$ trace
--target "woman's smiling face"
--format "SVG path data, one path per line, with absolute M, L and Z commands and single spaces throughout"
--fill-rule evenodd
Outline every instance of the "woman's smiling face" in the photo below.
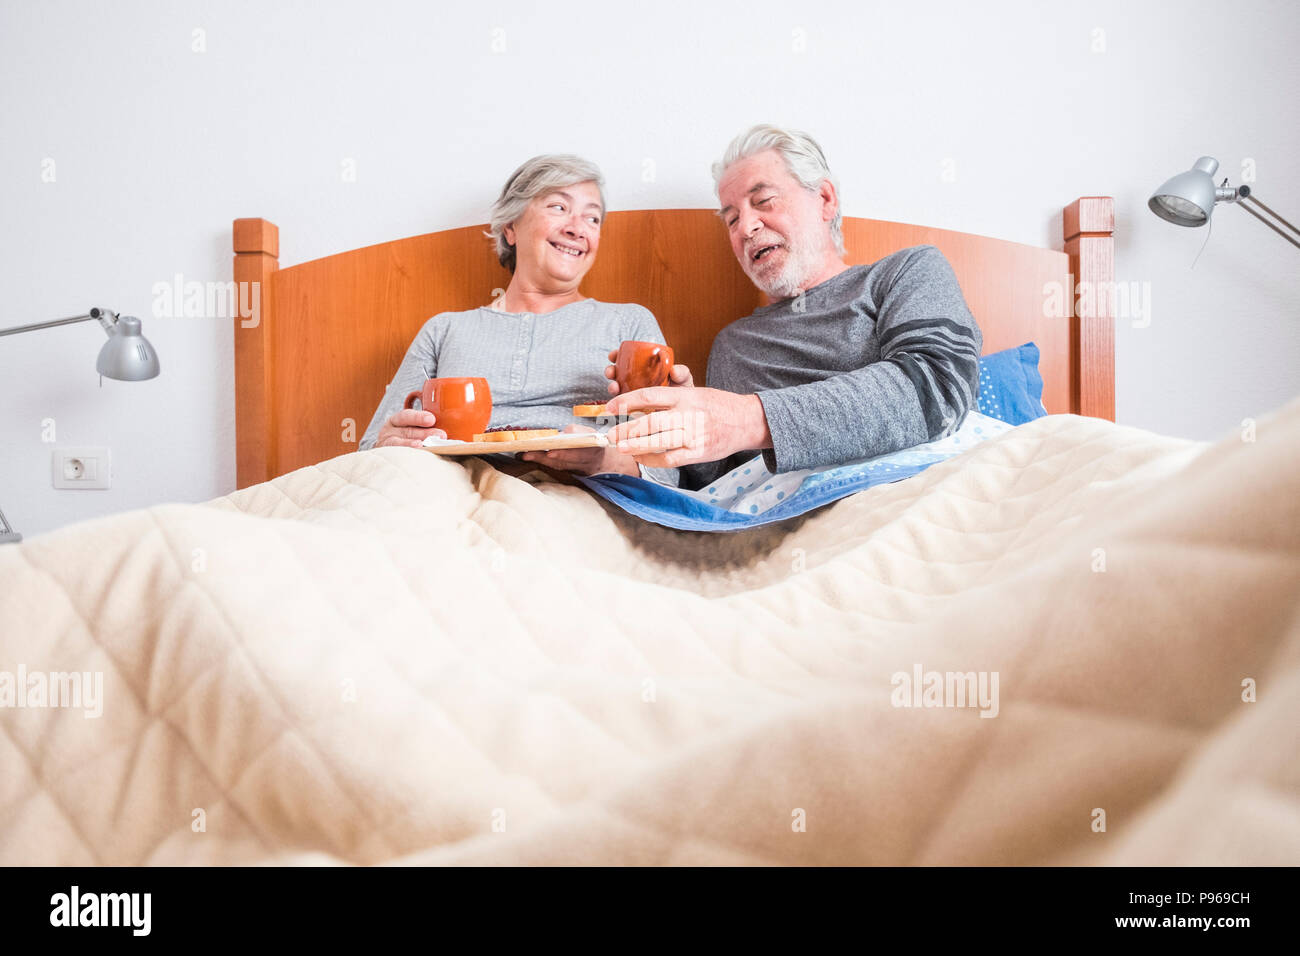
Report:
M 599 243 L 601 225 L 604 215 L 600 190 L 594 182 L 587 181 L 549 191 L 533 199 L 521 217 L 505 229 L 505 237 L 516 249 L 516 276 L 537 287 L 576 287 L 594 262 Z

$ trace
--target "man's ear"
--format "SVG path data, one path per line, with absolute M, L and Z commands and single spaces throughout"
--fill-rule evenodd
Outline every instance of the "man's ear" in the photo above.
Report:
M 824 222 L 829 222 L 834 219 L 839 209 L 839 201 L 835 185 L 828 179 L 823 179 L 820 185 L 818 193 L 823 204 L 822 217 Z

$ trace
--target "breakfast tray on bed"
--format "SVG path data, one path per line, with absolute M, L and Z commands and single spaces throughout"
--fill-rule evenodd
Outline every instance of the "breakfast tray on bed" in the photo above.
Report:
M 592 432 L 578 432 L 512 441 L 472 442 L 425 438 L 424 448 L 437 455 L 454 456 L 507 453 L 607 446 L 608 441 L 603 434 Z

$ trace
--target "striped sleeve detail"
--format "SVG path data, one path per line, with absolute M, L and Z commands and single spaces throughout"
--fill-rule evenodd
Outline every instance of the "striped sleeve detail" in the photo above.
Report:
M 910 299 L 906 273 L 912 263 L 924 257 L 927 276 L 924 298 L 932 311 L 923 318 L 913 318 L 891 325 L 882 325 L 877 332 L 881 349 L 881 359 L 897 366 L 915 388 L 929 441 L 956 431 L 970 409 L 975 407 L 979 376 L 978 361 L 982 344 L 982 336 L 961 295 L 959 287 L 947 261 L 937 249 L 923 247 L 924 253 L 913 258 L 901 271 L 890 294 L 895 301 L 882 310 L 882 316 L 916 313 L 897 307 Z M 950 282 L 935 282 L 936 271 L 951 278 Z

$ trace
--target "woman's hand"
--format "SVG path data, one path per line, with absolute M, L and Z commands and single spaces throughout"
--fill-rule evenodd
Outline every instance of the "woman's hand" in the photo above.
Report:
M 587 476 L 608 473 L 616 473 L 639 477 L 640 473 L 636 460 L 629 455 L 621 453 L 613 446 L 569 449 L 560 449 L 542 452 L 527 452 L 520 455 L 522 460 L 535 462 L 558 470 L 571 471 Z M 595 432 L 590 426 L 572 424 L 565 427 L 562 433 Z
M 447 434 L 443 429 L 432 427 L 436 419 L 432 412 L 414 409 L 402 409 L 393 414 L 381 429 L 373 447 L 396 446 L 421 447 L 423 440 L 428 437 L 447 439 Z
M 689 368 L 684 365 L 676 364 L 670 369 L 669 385 L 681 387 L 694 387 L 693 377 Z M 606 378 L 611 379 L 606 388 L 610 396 L 619 394 L 619 387 L 616 381 L 616 372 L 617 348 L 608 352 L 608 359 L 611 364 L 606 367 L 604 373 Z

